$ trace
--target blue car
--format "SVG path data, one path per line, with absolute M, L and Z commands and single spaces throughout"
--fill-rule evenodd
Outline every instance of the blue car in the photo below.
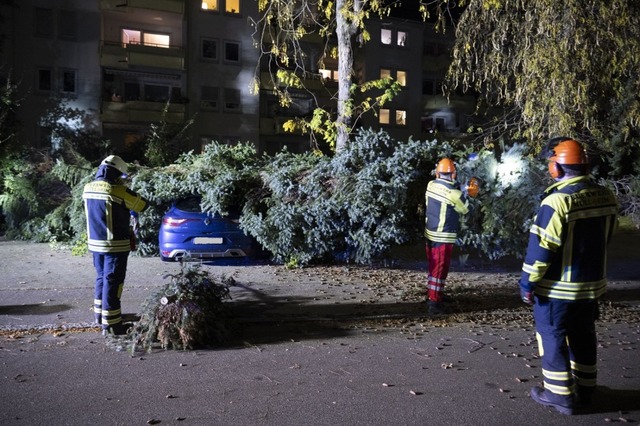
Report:
M 188 197 L 176 201 L 164 215 L 160 226 L 159 239 L 160 258 L 164 261 L 179 261 L 242 258 L 247 259 L 256 253 L 258 245 L 252 237 L 246 235 L 239 227 L 239 213 L 232 213 L 224 217 L 217 214 L 213 216 L 203 212 L 200 206 L 201 201 L 200 197 Z

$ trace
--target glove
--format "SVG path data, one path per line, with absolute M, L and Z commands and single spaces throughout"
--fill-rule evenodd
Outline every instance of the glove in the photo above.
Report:
M 534 294 L 533 296 L 534 283 L 529 282 L 525 279 L 521 279 L 519 283 L 521 300 L 528 305 L 534 305 Z
M 521 289 L 520 292 L 521 298 L 524 303 L 528 305 L 533 305 L 534 301 L 533 292 Z

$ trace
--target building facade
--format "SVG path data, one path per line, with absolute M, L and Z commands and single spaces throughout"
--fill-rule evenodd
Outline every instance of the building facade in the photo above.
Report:
M 5 23 L 0 53 L 2 60 L 0 73 L 17 83 L 21 102 L 19 117 L 21 124 L 19 140 L 36 147 L 55 146 L 55 138 L 42 118 L 52 104 L 63 101 L 69 107 L 83 111 L 83 123 L 65 123 L 93 128 L 117 150 L 127 150 L 140 142 L 152 124 L 162 121 L 180 126 L 188 124 L 189 137 L 181 150 L 198 152 L 210 141 L 225 143 L 251 142 L 261 152 L 273 154 L 285 147 L 291 152 L 304 152 L 312 146 L 308 135 L 284 132 L 283 125 L 290 118 L 310 116 L 318 101 L 323 108 L 334 109 L 337 86 L 337 64 L 329 58 L 319 61 L 322 56 L 319 44 L 309 43 L 309 69 L 318 76 L 306 81 L 309 91 L 293 92 L 294 104 L 288 109 L 281 108 L 265 68 L 261 71 L 259 96 L 249 92 L 259 59 L 248 20 L 258 14 L 256 0 L 26 0 L 22 0 L 13 7 L 2 7 Z M 443 98 L 439 87 L 449 62 L 449 50 L 453 42 L 450 35 L 435 34 L 424 22 L 389 18 L 384 20 L 372 20 L 366 25 L 373 38 L 365 44 L 355 43 L 355 80 L 360 82 L 386 77 L 396 79 L 403 88 L 397 97 L 383 106 L 377 114 L 368 113 L 357 120 L 357 126 L 386 129 L 397 140 L 433 138 L 434 132 L 456 133 L 466 130 L 468 116 L 473 112 L 473 100 L 468 97 Z

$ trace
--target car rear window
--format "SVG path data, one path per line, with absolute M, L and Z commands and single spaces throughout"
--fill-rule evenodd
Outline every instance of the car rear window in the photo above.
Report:
M 201 208 L 200 205 L 201 199 L 197 197 L 192 197 L 188 198 L 182 199 L 176 202 L 176 208 L 177 208 L 183 211 L 190 212 L 201 212 Z

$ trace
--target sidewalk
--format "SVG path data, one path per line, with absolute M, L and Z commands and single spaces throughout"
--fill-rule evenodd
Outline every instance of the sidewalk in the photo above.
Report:
M 234 344 L 213 350 L 166 351 L 138 354 L 120 351 L 91 328 L 91 287 L 94 273 L 89 258 L 73 258 L 69 253 L 52 251 L 45 245 L 0 241 L 0 362 L 3 368 L 0 389 L 0 424 L 138 425 L 151 424 L 232 425 L 360 425 L 593 424 L 640 421 L 640 307 L 639 256 L 634 239 L 630 247 L 612 248 L 612 280 L 599 329 L 599 386 L 596 403 L 587 412 L 569 418 L 532 402 L 527 392 L 542 381 L 530 310 L 519 303 L 510 286 L 517 282 L 518 270 L 496 271 L 479 270 L 472 265 L 454 268 L 448 284 L 455 295 L 456 314 L 442 319 L 428 319 L 418 293 L 425 278 L 419 264 L 391 269 L 348 267 L 314 268 L 290 271 L 276 265 L 205 267 L 210 273 L 232 276 L 238 285 L 232 289 L 233 310 L 243 323 L 243 333 Z M 122 312 L 136 314 L 148 293 L 165 282 L 162 276 L 179 271 L 179 265 L 148 258 L 131 257 Z

